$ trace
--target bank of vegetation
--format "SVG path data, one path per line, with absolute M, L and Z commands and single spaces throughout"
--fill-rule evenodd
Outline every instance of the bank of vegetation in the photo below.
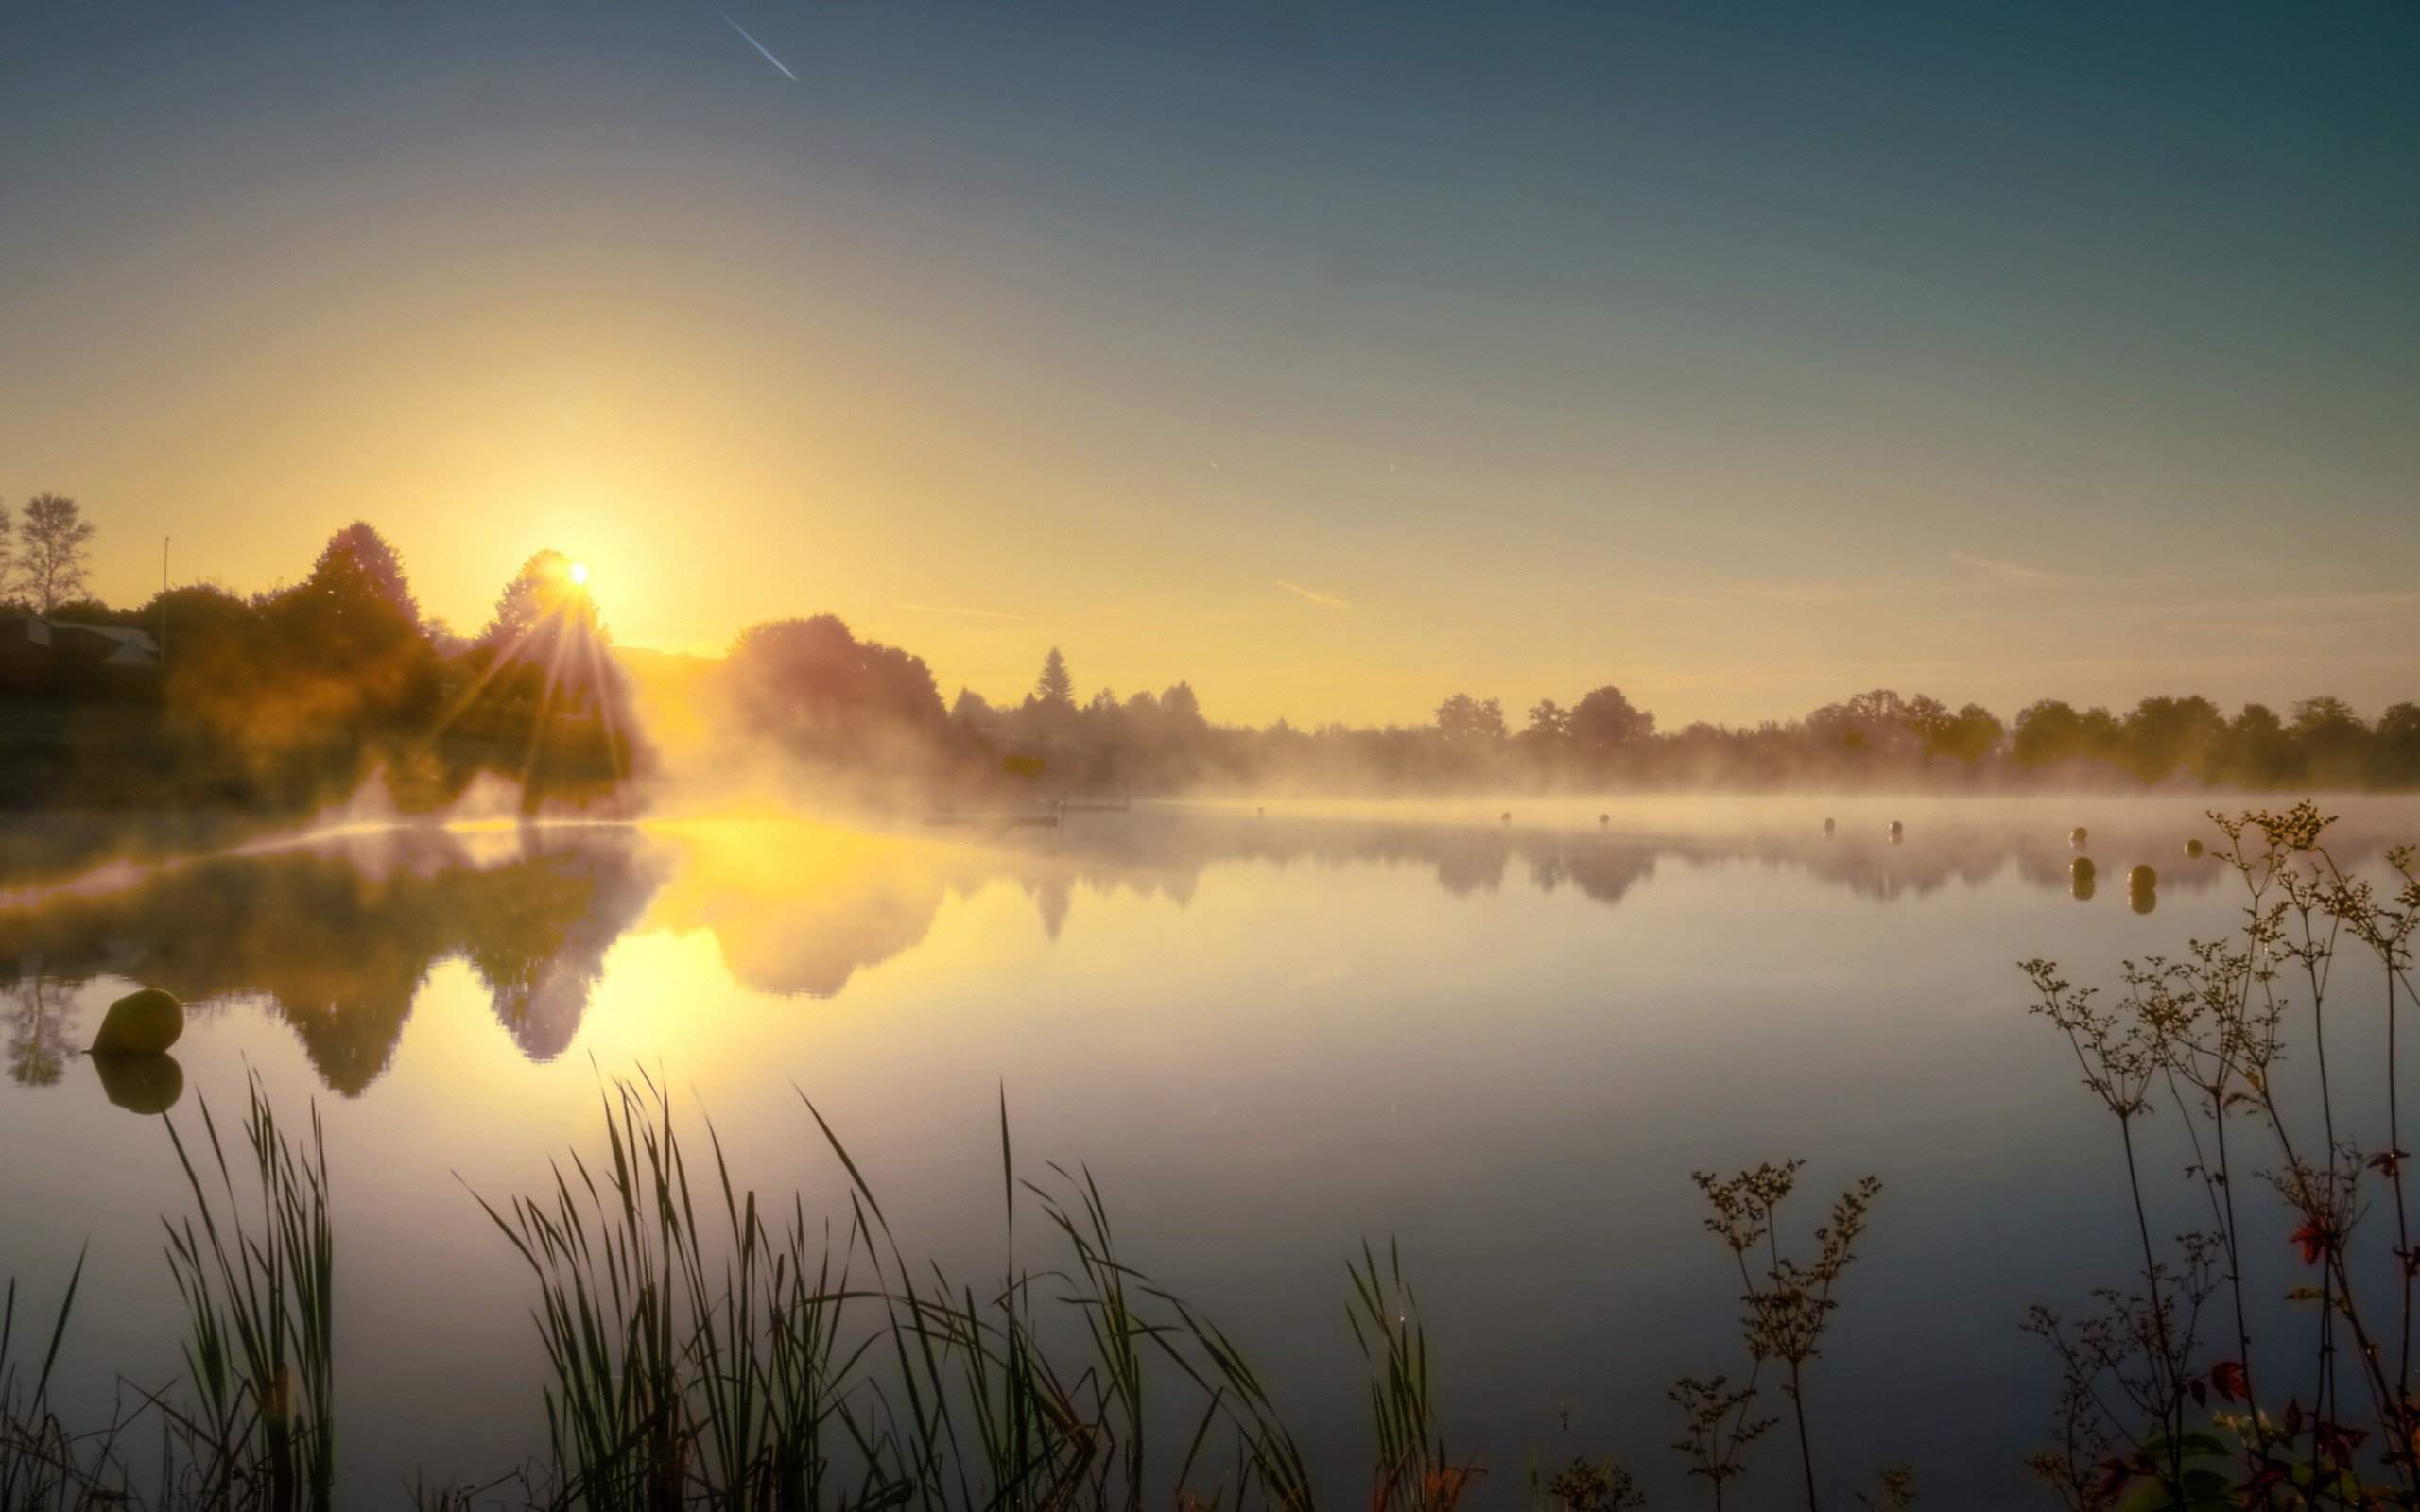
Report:
M 926 662 L 823 614 L 751 626 L 720 660 L 683 660 L 683 675 L 658 679 L 680 708 L 679 779 L 707 786 L 741 776 L 910 806 L 1046 804 L 1081 796 L 1263 791 L 1340 794 L 1803 786 L 2010 792 L 2043 786 L 2407 790 L 2420 785 L 2420 702 L 2396 702 L 2371 718 L 2332 696 L 2227 711 L 2200 695 L 2149 696 L 2123 712 L 2044 698 L 2005 718 L 1978 705 L 1877 689 L 1756 727 L 1665 726 L 1614 685 L 1532 702 L 1517 723 L 1497 699 L 1452 692 L 1424 723 L 1379 727 L 1218 724 L 1185 680 L 1158 691 L 1080 693 L 1067 660 L 1051 647 L 1030 690 L 998 700 L 963 687 L 948 702 Z M 522 807 L 640 805 L 666 747 L 647 727 L 666 701 L 641 696 L 577 566 L 556 552 L 539 552 L 502 589 L 487 624 L 466 636 L 424 613 L 394 548 L 366 522 L 338 529 L 298 582 L 247 594 L 208 584 L 173 587 L 138 605 L 112 608 L 83 592 L 91 526 L 74 501 L 46 494 L 26 509 L 43 541 L 0 584 L 0 802 L 19 812 L 99 811 L 298 816 L 339 803 L 375 779 L 386 800 L 406 812 L 451 804 L 483 773 L 507 782 Z

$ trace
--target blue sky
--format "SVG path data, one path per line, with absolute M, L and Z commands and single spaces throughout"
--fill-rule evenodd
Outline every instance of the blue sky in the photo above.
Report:
M 594 558 L 615 627 L 631 643 L 710 649 L 754 618 L 823 609 L 925 653 L 944 684 L 1011 693 L 1056 642 L 1088 688 L 1194 680 L 1222 717 L 1414 718 L 1456 686 L 1517 704 L 1616 680 L 1673 720 L 1780 716 L 1876 683 L 2013 708 L 2045 693 L 2105 701 L 2195 688 L 2229 702 L 2335 691 L 2369 707 L 2420 694 L 2420 14 L 2406 7 L 1100 4 L 804 0 L 729 6 L 15 6 L 0 22 L 0 501 L 73 491 L 104 527 L 95 586 L 114 599 L 147 593 L 165 534 L 189 572 L 248 589 L 300 573 L 325 534 L 360 513 L 398 540 L 431 607 L 471 623 L 518 559 L 546 543 Z

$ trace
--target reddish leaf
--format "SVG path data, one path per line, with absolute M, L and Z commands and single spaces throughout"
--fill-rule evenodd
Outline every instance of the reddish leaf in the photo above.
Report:
M 2124 1459 L 2112 1455 L 2100 1464 L 2098 1490 L 2102 1500 L 2114 1503 L 2133 1475 L 2133 1469 Z

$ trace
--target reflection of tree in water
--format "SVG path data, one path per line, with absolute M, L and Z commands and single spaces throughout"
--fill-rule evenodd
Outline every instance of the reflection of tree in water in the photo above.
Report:
M 1449 894 L 1464 898 L 1481 890 L 1491 893 L 1500 890 L 1510 853 L 1501 842 L 1480 832 L 1440 839 L 1435 858 L 1438 882 Z
M 1047 938 L 1055 942 L 1060 936 L 1072 904 L 1075 879 L 1063 871 L 1027 880 L 1025 889 L 1035 904 Z
M 497 1017 L 525 1055 L 535 1061 L 550 1059 L 571 1044 L 611 946 L 645 905 L 656 883 L 642 871 L 628 833 L 601 831 L 577 844 L 466 879 L 465 956 L 490 990 Z
M 1558 858 L 1559 867 L 1585 896 L 1600 903 L 1617 902 L 1632 885 L 1653 873 L 1657 855 L 1650 849 L 1635 847 L 1618 849 L 1602 845 L 1581 849 Z
M 239 998 L 264 1001 L 292 1026 L 313 1064 L 331 1090 L 356 1096 L 387 1068 L 427 972 L 442 958 L 465 954 L 491 987 L 499 1017 L 527 1053 L 540 1057 L 559 1052 L 576 1027 L 604 947 L 637 915 L 652 887 L 629 843 L 557 846 L 539 829 L 521 833 L 510 857 L 484 865 L 446 831 L 406 829 L 389 833 L 372 845 L 300 848 L 214 859 L 169 869 L 132 888 L 106 895 L 60 895 L 33 909 L 0 916 L 0 959 L 41 952 L 43 976 L 62 998 L 77 985 L 109 974 L 160 986 L 195 1005 Z
M 767 823 L 678 837 L 679 863 L 647 916 L 648 926 L 712 932 L 732 978 L 755 991 L 822 998 L 835 997 L 857 971 L 914 949 L 924 939 L 953 885 L 975 885 L 1003 869 L 995 863 L 970 867 L 981 854 L 953 847 L 896 840 L 811 824 Z
M 1456 898 L 1499 889 L 1512 861 L 1525 863 L 1531 886 L 1551 893 L 1569 882 L 1591 900 L 1611 905 L 1668 859 L 1699 868 L 1748 861 L 1797 869 L 1819 882 L 1879 901 L 1929 895 L 1954 883 L 1979 886 L 2009 869 L 2031 886 L 2065 892 L 2072 855 L 2065 821 L 2024 830 L 2004 811 L 1966 815 L 1930 805 L 1921 811 L 1903 844 L 1893 844 L 1879 827 L 1825 836 L 1814 818 L 1799 814 L 1774 823 L 1656 833 L 1606 833 L 1593 826 L 1503 828 L 1488 822 L 1454 824 L 1389 818 L 1265 816 L 1227 810 L 1167 806 L 1113 816 L 1072 816 L 1064 829 L 1017 849 L 1075 867 L 1075 875 L 1104 892 L 1125 886 L 1186 900 L 1203 870 L 1228 863 L 1410 866 L 1430 869 L 1440 886 Z M 2201 891 L 2229 875 L 2211 854 L 2188 863 L 2181 851 L 2185 838 L 2215 834 L 2204 820 L 2147 811 L 2137 821 L 2096 829 L 2092 849 L 2109 866 L 2149 860 L 2159 868 L 2164 890 Z M 2360 833 L 2348 826 L 2338 857 L 2349 866 L 2366 865 L 2399 836 Z
M 1426 875 L 1455 898 L 1502 890 L 1508 875 L 1611 906 L 1667 864 L 1695 869 L 1756 862 L 1882 901 L 2005 875 L 2065 893 L 2072 853 L 2063 829 L 2013 833 L 2004 816 L 1927 815 L 1898 846 L 1877 832 L 1823 835 L 1818 825 L 1664 834 L 1345 818 L 1267 818 L 1225 811 L 1147 807 L 1129 814 L 1080 816 L 1058 832 L 1019 832 L 984 845 L 905 839 L 799 822 L 643 832 L 611 826 L 470 833 L 403 829 L 364 840 L 295 847 L 174 866 L 117 893 L 61 893 L 0 917 L 0 970 L 10 1075 L 32 1085 L 59 1080 L 70 1044 L 78 985 L 106 976 L 156 984 L 193 1003 L 260 1000 L 289 1023 L 327 1085 L 354 1096 L 386 1070 L 431 968 L 460 955 L 487 988 L 498 1020 L 526 1057 L 551 1058 L 573 1041 L 614 941 L 632 926 L 712 932 L 732 979 L 760 992 L 834 997 L 863 969 L 916 949 L 947 902 L 1005 880 L 1025 894 L 1051 940 L 1070 925 L 1080 894 L 1190 902 L 1207 870 L 1228 865 L 1402 868 Z M 2226 874 L 2213 857 L 2187 863 L 2173 816 L 2132 832 L 2096 826 L 2092 849 L 2106 868 L 2161 856 L 2164 890 L 2206 889 Z M 2338 854 L 2352 867 L 2375 857 L 2380 838 L 2348 832 Z
M 38 961 L 9 986 L 8 1055 L 10 1077 L 26 1086 L 49 1086 L 60 1080 L 68 1052 L 68 1039 L 76 1010 L 72 996 L 47 983 Z

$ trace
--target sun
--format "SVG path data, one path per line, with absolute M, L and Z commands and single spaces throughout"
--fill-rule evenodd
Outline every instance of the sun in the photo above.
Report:
M 568 575 L 572 582 L 584 587 L 590 579 L 590 570 L 586 563 L 575 561 L 570 565 Z

